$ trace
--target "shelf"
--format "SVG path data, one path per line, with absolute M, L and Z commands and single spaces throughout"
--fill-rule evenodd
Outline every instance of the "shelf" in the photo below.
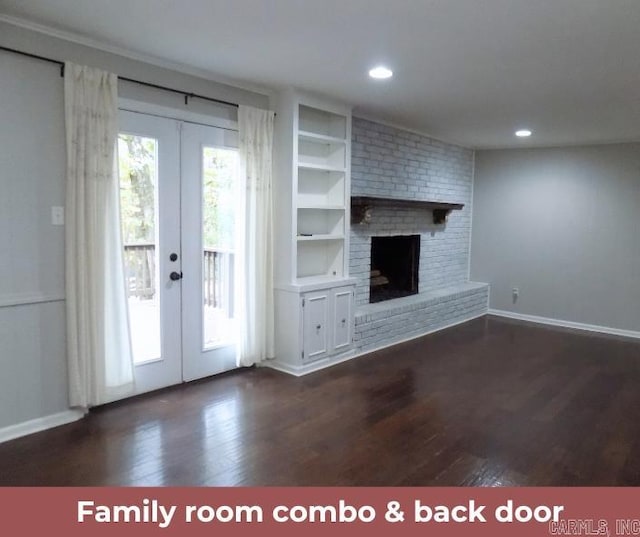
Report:
M 343 276 L 344 272 L 344 260 L 345 253 L 344 246 L 345 242 L 343 237 L 322 235 L 318 235 L 313 237 L 300 237 L 301 240 L 297 241 L 297 263 L 296 278 L 317 277 L 338 278 Z
M 298 202 L 298 209 L 322 210 L 345 210 L 345 207 L 342 205 L 330 205 L 316 204 L 302 203 Z
M 297 237 L 306 236 L 327 236 L 331 237 L 344 236 L 345 232 L 345 212 L 340 210 L 333 210 L 298 208 L 297 215 Z
M 299 109 L 299 122 L 298 127 L 299 131 L 316 135 L 327 136 L 344 140 L 347 134 L 347 120 L 345 115 L 335 113 L 300 104 Z
M 299 286 L 314 285 L 319 285 L 331 283 L 341 279 L 334 276 L 321 275 L 323 276 L 310 276 L 297 278 L 297 282 L 296 282 Z
M 445 223 L 449 214 L 452 210 L 461 210 L 464 206 L 464 204 L 427 200 L 415 200 L 392 198 L 385 198 L 361 196 L 351 198 L 352 216 L 352 222 L 357 223 L 363 223 L 367 222 L 372 218 L 371 211 L 372 207 L 378 206 L 395 207 L 406 207 L 431 211 L 433 215 L 433 223 L 438 225 Z
M 347 278 L 335 276 L 322 275 L 320 276 L 309 276 L 297 278 L 295 283 L 283 286 L 284 289 L 298 292 L 301 290 L 308 291 L 333 287 L 337 285 L 353 285 L 357 283 L 357 278 Z
M 300 169 L 298 174 L 297 195 L 297 200 L 298 206 L 321 207 L 329 206 L 334 207 L 345 207 L 345 173 L 341 172 L 317 170 L 305 169 Z
M 316 241 L 339 240 L 344 240 L 344 235 L 315 234 L 317 235 L 299 235 L 296 237 L 298 241 Z
M 344 142 L 334 143 L 320 142 L 316 140 L 311 141 L 303 139 L 299 139 L 298 148 L 298 165 L 306 165 L 319 166 L 343 169 L 346 168 L 346 146 Z
M 347 168 L 343 167 L 339 167 L 327 165 L 316 164 L 299 162 L 297 167 L 301 169 L 314 170 L 324 171 L 331 172 L 338 172 L 345 173 Z
M 298 135 L 300 140 L 301 139 L 305 141 L 321 143 L 334 144 L 346 144 L 346 140 L 343 138 L 315 133 L 307 131 L 299 131 Z

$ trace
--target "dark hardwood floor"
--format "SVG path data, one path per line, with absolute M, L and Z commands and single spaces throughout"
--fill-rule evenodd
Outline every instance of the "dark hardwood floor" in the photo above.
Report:
M 295 485 L 370 485 L 391 486 L 640 485 L 640 342 L 486 317 L 297 379 L 266 368 L 239 371 L 95 409 L 85 420 L 0 445 L 0 485 L 172 485 Z

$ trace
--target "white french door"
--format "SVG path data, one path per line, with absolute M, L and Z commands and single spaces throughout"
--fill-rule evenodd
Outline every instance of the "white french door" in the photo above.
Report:
M 237 328 L 234 317 L 234 257 L 238 156 L 236 131 L 189 123 L 140 113 L 121 111 L 118 149 L 121 201 L 121 216 L 131 335 L 135 366 L 136 393 L 141 393 L 222 372 L 236 367 L 234 342 Z
M 183 380 L 187 381 L 226 371 L 236 367 L 235 346 L 237 328 L 234 317 L 234 249 L 237 217 L 239 208 L 237 131 L 183 123 L 181 140 L 182 154 L 182 247 L 184 274 L 183 287 L 182 333 Z

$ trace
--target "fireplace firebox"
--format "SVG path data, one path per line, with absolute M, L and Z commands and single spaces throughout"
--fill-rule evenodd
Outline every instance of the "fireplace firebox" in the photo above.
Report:
M 420 251 L 420 235 L 371 237 L 370 303 L 374 303 L 410 295 L 418 293 L 418 274 Z

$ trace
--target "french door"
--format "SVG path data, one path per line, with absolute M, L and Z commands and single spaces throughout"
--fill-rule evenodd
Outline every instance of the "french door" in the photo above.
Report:
M 129 320 L 135 367 L 136 392 L 140 393 L 219 373 L 235 367 L 235 336 L 239 328 L 234 317 L 234 296 L 235 224 L 239 214 L 237 184 L 238 160 L 236 131 L 121 110 L 119 118 L 118 156 L 120 181 L 121 220 L 129 310 Z

